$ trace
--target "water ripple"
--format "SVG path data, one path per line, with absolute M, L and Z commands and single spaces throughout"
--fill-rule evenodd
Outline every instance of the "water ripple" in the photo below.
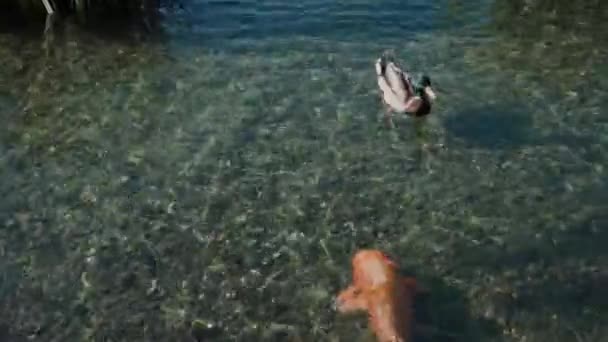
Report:
M 229 46 L 232 42 L 228 39 L 265 39 L 270 37 L 305 36 L 311 38 L 321 38 L 341 41 L 385 39 L 389 37 L 396 39 L 406 40 L 416 34 L 451 27 L 464 27 L 463 20 L 472 25 L 479 24 L 484 16 L 476 15 L 485 8 L 476 3 L 474 9 L 460 10 L 468 16 L 456 15 L 452 18 L 444 16 L 442 8 L 443 1 L 431 4 L 425 1 L 411 1 L 405 2 L 390 0 L 372 1 L 328 1 L 324 0 L 306 1 L 297 3 L 281 1 L 200 1 L 191 2 L 188 13 L 172 17 L 177 22 L 189 22 L 194 24 L 172 27 L 175 36 L 192 44 L 200 43 L 209 44 L 213 42 Z

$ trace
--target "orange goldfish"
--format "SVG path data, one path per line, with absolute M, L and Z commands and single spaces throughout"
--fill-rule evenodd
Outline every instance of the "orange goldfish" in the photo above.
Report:
M 353 276 L 353 281 L 351 285 L 339 293 L 335 303 L 337 311 L 341 313 L 351 313 L 364 311 L 368 313 L 369 323 L 379 342 L 410 342 L 413 316 L 413 301 L 417 288 L 416 279 L 399 275 L 397 264 L 381 251 L 375 250 L 361 250 L 356 253 L 352 260 Z

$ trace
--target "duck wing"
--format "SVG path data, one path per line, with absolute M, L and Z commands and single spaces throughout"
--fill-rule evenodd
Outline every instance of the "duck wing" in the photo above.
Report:
M 406 77 L 401 69 L 398 68 L 393 62 L 389 62 L 386 67 L 385 77 L 393 92 L 400 98 L 405 100 L 409 97 L 408 86 L 406 81 Z

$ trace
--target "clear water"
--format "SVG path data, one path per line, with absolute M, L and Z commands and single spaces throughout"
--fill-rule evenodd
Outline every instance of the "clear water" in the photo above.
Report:
M 94 34 L 68 25 L 44 38 L 40 32 L 0 32 L 0 134 L 0 337 L 6 340 L 75 341 L 187 341 L 197 337 L 202 341 L 371 341 L 364 317 L 342 318 L 331 310 L 333 296 L 351 280 L 349 257 L 360 247 L 379 248 L 396 257 L 406 273 L 414 273 L 431 292 L 418 306 L 424 341 L 605 341 L 607 336 L 608 232 L 608 104 L 608 7 L 599 2 L 439 1 L 205 1 L 188 1 L 184 10 L 168 8 L 159 34 Z M 424 121 L 396 118 L 396 129 L 388 129 L 381 120 L 383 112 L 374 80 L 373 60 L 389 49 L 411 70 L 430 73 L 440 97 L 432 115 Z

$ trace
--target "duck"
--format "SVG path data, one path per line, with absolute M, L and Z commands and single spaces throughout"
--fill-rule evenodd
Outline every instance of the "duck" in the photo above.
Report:
M 387 115 L 390 119 L 391 115 L 390 112 L 403 113 L 409 116 L 418 117 L 424 117 L 431 113 L 433 103 L 437 100 L 437 95 L 433 89 L 431 79 L 429 75 L 422 73 L 415 79 L 405 72 L 391 59 L 383 55 L 383 56 L 377 59 L 375 65 L 378 86 L 382 95 L 382 99 L 388 108 Z

